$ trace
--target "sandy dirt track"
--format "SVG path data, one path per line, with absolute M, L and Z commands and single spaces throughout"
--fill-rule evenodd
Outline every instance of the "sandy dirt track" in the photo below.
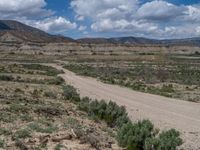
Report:
M 61 69 L 66 73 L 61 75 L 65 80 L 68 84 L 72 85 L 77 88 L 81 95 L 100 100 L 101 99 L 110 100 L 114 101 L 120 105 L 126 106 L 129 115 L 132 120 L 145 119 L 150 119 L 154 123 L 156 127 L 163 129 L 175 128 L 181 131 L 184 142 L 184 149 L 191 150 L 200 150 L 200 103 L 195 103 L 179 100 L 164 97 L 155 95 L 138 92 L 132 90 L 127 88 L 122 87 L 115 85 L 106 84 L 89 77 L 78 76 L 74 73 L 64 69 L 60 66 L 52 64 L 52 66 L 58 69 Z

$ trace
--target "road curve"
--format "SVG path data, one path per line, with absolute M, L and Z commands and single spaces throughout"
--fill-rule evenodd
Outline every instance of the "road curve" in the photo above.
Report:
M 60 66 L 55 64 L 51 64 L 51 66 L 64 71 L 65 73 L 59 76 L 63 77 L 67 84 L 73 85 L 80 92 L 81 96 L 87 96 L 91 98 L 100 100 L 101 99 L 110 100 L 114 101 L 118 104 L 126 107 L 130 117 L 132 120 L 149 119 L 154 123 L 156 127 L 163 129 L 175 128 L 181 131 L 184 142 L 184 149 L 191 150 L 200 150 L 200 103 L 195 103 L 163 97 L 161 96 L 144 93 L 134 91 L 130 89 L 122 87 L 115 85 L 106 84 L 99 81 L 93 78 L 87 77 L 79 76 L 72 72 L 65 69 Z

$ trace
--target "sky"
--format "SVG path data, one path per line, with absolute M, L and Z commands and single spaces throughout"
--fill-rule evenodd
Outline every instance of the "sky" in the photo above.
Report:
M 200 37 L 200 0 L 0 0 L 0 19 L 11 20 L 16 20 L 31 26 L 38 28 L 51 34 L 58 34 L 74 38 L 93 37 L 118 37 L 127 36 L 144 37 L 156 39 L 164 39 L 196 37 Z

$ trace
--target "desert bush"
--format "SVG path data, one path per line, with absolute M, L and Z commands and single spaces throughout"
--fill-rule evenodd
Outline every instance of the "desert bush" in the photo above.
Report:
M 168 130 L 170 131 L 165 131 L 160 133 L 155 129 L 154 128 L 153 124 L 148 120 L 144 120 L 133 124 L 130 122 L 126 124 L 118 131 L 117 138 L 119 145 L 127 149 L 128 150 L 176 150 L 178 146 L 179 146 L 182 144 L 182 140 L 180 137 L 180 136 L 179 132 L 174 129 Z
M 34 89 L 32 93 L 31 93 L 34 98 L 38 98 L 41 94 L 39 90 L 35 89 Z
M 8 112 L 4 111 L 0 111 L 1 115 L 0 116 L 0 121 L 7 122 L 5 123 L 10 123 L 14 121 L 16 118 L 14 115 Z
M 174 88 L 172 84 L 166 85 L 164 84 L 161 89 L 160 91 L 163 92 L 170 93 L 174 93 L 175 92 Z
M 39 106 L 35 108 L 34 112 L 40 115 L 47 117 L 49 117 L 62 116 L 66 111 L 62 108 L 58 106 L 48 105 L 44 105 L 46 106 Z
M 199 56 L 200 54 L 200 52 L 196 51 L 195 51 L 194 55 L 195 55 Z
M 28 150 L 28 148 L 26 144 L 18 139 L 16 139 L 15 143 L 16 147 L 17 147 L 21 150 Z
M 68 100 L 74 102 L 80 102 L 80 95 L 78 94 L 76 89 L 72 86 L 68 85 L 64 85 L 63 88 L 63 95 L 65 100 Z
M 24 139 L 32 136 L 31 135 L 31 134 L 29 130 L 27 129 L 22 129 L 17 131 L 16 131 L 14 135 L 15 138 L 20 139 Z
M 117 126 L 119 127 L 123 125 L 123 124 L 128 122 L 129 120 L 128 116 L 127 115 L 125 107 L 121 107 L 119 106 L 115 103 L 110 101 L 111 102 L 107 103 L 103 100 L 100 101 L 100 102 L 96 100 L 93 101 L 88 98 L 83 98 L 79 104 L 79 109 L 87 112 L 89 116 L 100 120 L 104 120 L 109 126 L 113 127 Z
M 66 87 L 66 98 L 69 99 L 74 102 L 78 102 L 78 107 L 81 111 L 85 111 L 88 115 L 94 119 L 98 120 L 102 120 L 106 122 L 108 126 L 112 127 L 116 127 L 118 130 L 117 136 L 117 140 L 120 146 L 128 150 L 175 150 L 178 146 L 182 144 L 182 140 L 181 140 L 179 132 L 173 129 L 168 131 L 159 133 L 159 132 L 149 120 L 145 120 L 134 123 L 131 122 L 127 114 L 125 107 L 121 107 L 119 106 L 115 103 L 110 101 L 109 103 L 108 103 L 103 100 L 99 101 L 95 100 L 91 100 L 90 98 L 86 97 L 81 99 L 74 88 L 70 86 L 69 87 L 65 86 Z M 73 94 L 74 92 L 75 98 L 79 97 L 78 101 L 72 99 L 74 98 Z M 171 88 L 171 86 L 168 87 Z
M 88 112 L 89 108 L 89 103 L 90 105 L 91 99 L 88 97 L 84 97 L 84 99 L 83 97 L 79 103 L 78 108 L 82 111 Z
M 64 146 L 60 144 L 57 144 L 54 149 L 55 150 L 62 150 L 60 149 L 64 147 Z
M 49 82 L 47 84 L 61 85 L 62 84 L 65 82 L 63 78 L 61 77 L 55 77 L 57 78 L 46 81 Z
M 123 126 L 118 132 L 117 139 L 120 146 L 128 148 L 126 149 L 128 150 L 132 150 L 134 149 L 139 150 L 143 150 L 146 142 L 148 139 L 153 137 L 154 135 L 154 127 L 152 123 L 148 120 L 144 120 L 133 124 L 131 123 L 129 123 Z
M 64 128 L 70 129 L 79 128 L 81 127 L 81 125 L 79 121 L 75 118 L 70 117 L 68 118 L 67 119 L 64 123 Z
M 146 85 L 142 82 L 139 81 L 132 84 L 128 85 L 127 84 L 127 88 L 129 86 L 134 90 L 143 91 L 145 91 Z
M 43 74 L 51 76 L 55 76 L 59 74 L 63 73 L 63 71 L 55 69 L 55 68 L 48 66 L 46 66 L 38 64 L 23 64 L 22 66 L 27 69 L 34 70 L 38 70 L 45 71 L 45 73 Z
M 21 114 L 20 117 L 21 120 L 24 121 L 29 122 L 33 121 L 33 116 L 32 118 L 29 114 L 25 113 L 26 114 Z
M 153 149 L 160 150 L 176 150 L 178 146 L 180 146 L 183 142 L 181 138 L 180 137 L 180 133 L 174 129 L 172 129 L 170 130 L 161 132 L 158 136 L 158 137 L 150 139 L 149 140 L 146 144 L 146 149 L 149 150 L 155 150 Z
M 4 140 L 0 139 L 0 148 L 4 148 L 5 142 Z
M 52 98 L 56 98 L 57 97 L 56 94 L 50 91 L 46 92 L 44 94 L 45 97 Z
M 10 75 L 0 75 L 0 80 L 5 81 L 13 81 L 15 79 Z
M 29 107 L 22 104 L 17 104 L 13 103 L 15 104 L 11 104 L 9 108 L 7 108 L 7 111 L 14 113 L 27 113 L 31 110 L 30 109 Z
M 24 91 L 22 89 L 18 88 L 16 88 L 15 91 L 17 93 L 24 93 Z
M 44 133 L 49 133 L 50 134 L 57 130 L 57 127 L 52 125 L 53 124 L 48 124 L 50 125 L 46 127 L 46 128 L 41 126 L 40 124 L 36 123 L 32 123 L 28 125 L 29 128 L 37 132 Z
M 13 133 L 11 131 L 5 128 L 0 128 L 0 135 L 7 135 L 5 136 L 10 135 Z

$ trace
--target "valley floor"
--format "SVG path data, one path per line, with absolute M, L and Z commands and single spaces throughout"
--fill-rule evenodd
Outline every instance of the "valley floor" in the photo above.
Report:
M 125 105 L 130 116 L 134 120 L 145 119 L 149 119 L 154 122 L 156 126 L 162 129 L 175 128 L 181 131 L 184 142 L 183 148 L 188 150 L 191 149 L 191 150 L 200 149 L 200 107 L 200 103 L 196 103 L 168 98 L 160 96 L 144 93 L 134 91 L 127 88 L 122 87 L 115 85 L 106 84 L 99 81 L 93 78 L 87 77 L 79 76 L 72 72 L 65 69 L 58 65 L 50 64 L 57 69 L 61 69 L 65 72 L 61 76 L 67 83 L 72 85 L 77 88 L 82 96 L 88 96 L 95 99 L 99 99 L 111 100 L 116 102 L 120 105 Z

